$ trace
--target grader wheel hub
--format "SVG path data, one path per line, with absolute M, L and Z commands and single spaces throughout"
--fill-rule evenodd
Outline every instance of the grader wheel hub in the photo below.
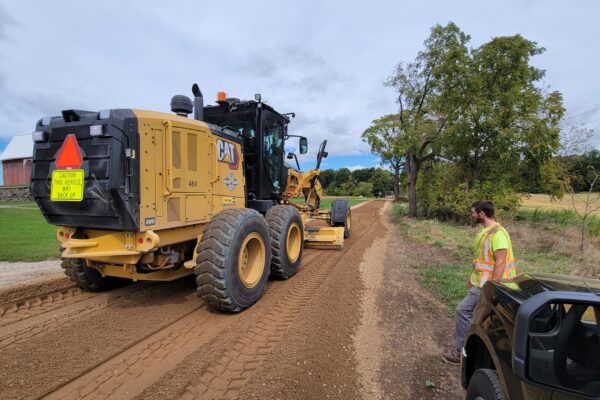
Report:
M 300 228 L 297 223 L 291 224 L 287 234 L 286 243 L 287 255 L 290 262 L 293 263 L 297 260 L 300 254 L 302 245 L 302 241 L 301 232 Z
M 256 286 L 260 280 L 264 272 L 266 252 L 264 241 L 260 234 L 253 232 L 246 236 L 240 248 L 240 252 L 238 260 L 238 272 L 240 280 L 243 286 L 247 288 L 252 288 Z

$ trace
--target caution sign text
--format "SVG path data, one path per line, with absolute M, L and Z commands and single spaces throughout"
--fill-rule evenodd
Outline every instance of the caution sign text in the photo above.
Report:
M 84 170 L 80 169 L 73 170 L 55 170 L 52 172 L 51 193 L 51 201 L 71 201 L 78 202 L 83 200 L 84 188 Z

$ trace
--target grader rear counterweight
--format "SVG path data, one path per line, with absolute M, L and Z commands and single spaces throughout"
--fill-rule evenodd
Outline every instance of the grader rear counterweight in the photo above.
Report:
M 335 199 L 330 210 L 319 209 L 323 192 L 319 179 L 321 160 L 327 156 L 325 140 L 319 149 L 316 168 L 303 172 L 284 163 L 284 144 L 292 137 L 287 130 L 291 114 L 280 114 L 256 96 L 254 100 L 244 102 L 219 92 L 217 105 L 205 106 L 198 85 L 193 85 L 194 101 L 185 96 L 174 96 L 171 103 L 172 114 L 133 109 L 115 109 L 98 111 L 64 110 L 61 115 L 41 119 L 35 128 L 31 191 L 48 222 L 57 226 L 57 237 L 61 244 L 64 272 L 82 289 L 94 291 L 106 290 L 129 280 L 169 281 L 195 273 L 198 293 L 211 307 L 224 311 L 242 311 L 262 297 L 269 274 L 284 280 L 298 272 L 305 247 L 340 248 L 350 233 L 351 215 L 347 199 Z M 307 138 L 299 137 L 300 154 L 307 153 Z

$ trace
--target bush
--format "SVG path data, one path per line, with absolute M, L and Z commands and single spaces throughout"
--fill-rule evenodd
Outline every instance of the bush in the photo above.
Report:
M 509 183 L 503 182 L 480 182 L 472 188 L 467 189 L 466 184 L 457 180 L 458 173 L 456 165 L 440 162 L 428 166 L 423 172 L 422 178 L 419 179 L 418 196 L 420 200 L 419 209 L 422 215 L 439 219 L 443 221 L 470 222 L 470 207 L 476 200 L 487 199 L 493 201 L 496 207 L 496 218 L 503 221 L 512 221 L 517 214 L 520 204 L 520 196 L 513 189 Z

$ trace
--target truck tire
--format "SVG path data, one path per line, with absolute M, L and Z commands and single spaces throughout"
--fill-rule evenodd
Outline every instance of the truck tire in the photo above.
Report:
M 344 237 L 345 239 L 350 237 L 351 229 L 351 208 L 350 210 L 348 199 L 342 198 L 337 198 L 332 201 L 331 208 L 331 222 L 332 226 L 344 226 Z
M 79 287 L 83 290 L 97 292 L 109 290 L 121 286 L 127 282 L 127 280 L 113 277 L 103 277 L 99 271 L 93 268 L 88 268 L 84 259 L 72 259 L 67 258 L 62 259 L 61 266 L 64 270 L 66 276 Z
M 302 220 L 298 211 L 295 207 L 288 205 L 276 205 L 269 209 L 266 214 L 266 220 L 269 228 L 271 243 L 271 253 L 272 257 L 271 268 L 271 274 L 279 278 L 287 279 L 295 274 L 300 266 L 303 253 L 304 239 L 304 233 Z
M 198 254 L 194 271 L 196 275 L 197 293 L 209 306 L 220 311 L 233 312 L 239 312 L 249 307 L 260 299 L 264 291 L 269 274 L 271 259 L 269 229 L 263 215 L 252 209 L 229 209 L 221 212 L 211 219 L 203 231 L 198 250 Z
M 484 399 L 485 400 L 504 400 L 505 398 L 499 378 L 495 370 L 491 369 L 478 369 L 472 376 L 469 382 L 466 396 L 466 400 Z

